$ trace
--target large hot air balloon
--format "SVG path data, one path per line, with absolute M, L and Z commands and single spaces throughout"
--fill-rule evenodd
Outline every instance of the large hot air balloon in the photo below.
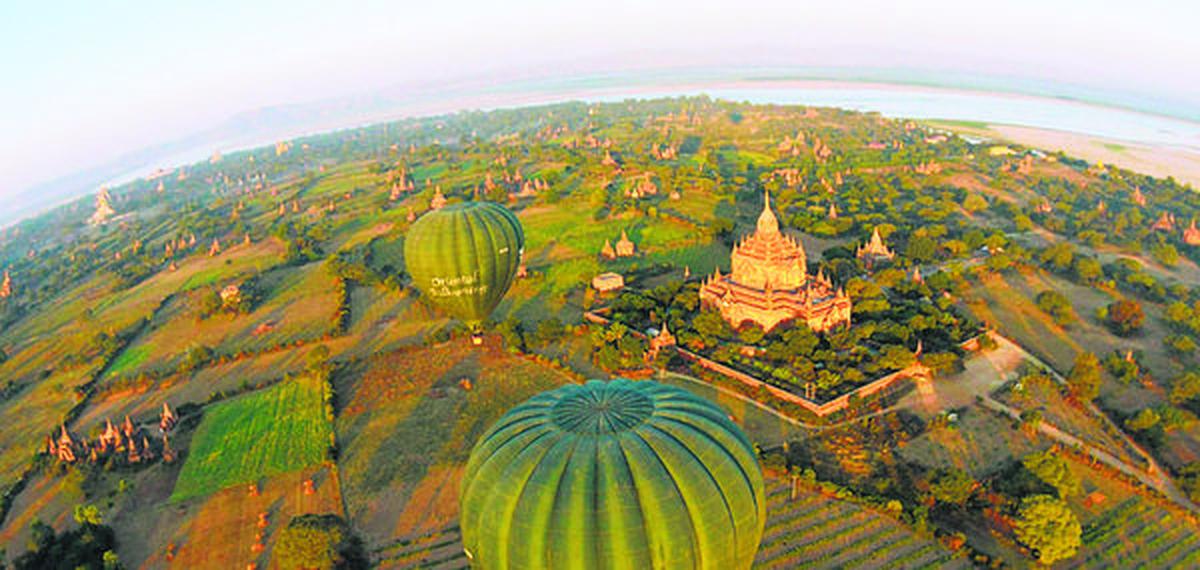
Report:
M 765 521 L 764 484 L 752 444 L 719 407 L 681 388 L 648 381 L 615 380 L 567 386 L 539 394 L 512 409 L 491 427 L 473 449 L 462 481 L 460 525 L 464 549 L 474 568 L 482 570 L 603 569 L 689 569 L 742 570 L 750 567 L 759 545 Z
M 503 206 L 489 202 L 469 202 L 442 207 L 423 215 L 408 231 L 404 246 L 405 263 L 416 287 L 435 305 L 475 328 L 490 315 L 510 287 L 519 266 L 524 246 L 523 230 L 516 216 Z

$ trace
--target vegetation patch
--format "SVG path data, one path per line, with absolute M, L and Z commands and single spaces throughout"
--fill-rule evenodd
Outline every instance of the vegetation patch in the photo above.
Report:
M 204 417 L 193 438 L 191 447 L 171 498 L 175 502 L 206 495 L 221 489 L 300 469 L 320 463 L 327 458 L 332 438 L 331 425 L 324 412 L 322 383 L 312 376 L 299 376 L 265 390 L 206 408 Z

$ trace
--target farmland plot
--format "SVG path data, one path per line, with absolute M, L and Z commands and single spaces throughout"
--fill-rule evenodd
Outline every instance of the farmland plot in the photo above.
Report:
M 1194 568 L 1200 565 L 1200 537 L 1195 526 L 1170 513 L 1155 507 L 1139 497 L 1132 497 L 1083 526 L 1083 549 L 1067 563 L 1070 568 L 1095 568 L 1106 567 L 1129 568 Z
M 788 484 L 768 481 L 768 518 L 754 567 L 763 569 L 808 568 L 868 568 L 873 569 L 926 568 L 969 568 L 969 563 L 965 559 L 957 558 L 936 542 L 919 536 L 897 521 L 849 502 L 836 500 L 807 489 L 801 491 L 796 500 L 790 502 Z
M 195 436 L 171 498 L 174 502 L 205 495 L 238 484 L 254 482 L 261 478 L 290 472 L 317 464 L 325 460 L 332 438 L 331 426 L 324 414 L 321 385 L 315 378 L 300 377 L 282 383 L 265 390 L 214 405 L 207 409 Z

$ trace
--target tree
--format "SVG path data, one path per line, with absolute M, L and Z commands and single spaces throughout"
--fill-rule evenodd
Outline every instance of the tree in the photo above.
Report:
M 1100 262 L 1094 258 L 1086 257 L 1075 257 L 1074 270 L 1078 279 L 1085 283 L 1093 283 L 1103 275 L 1103 268 Z
M 1020 412 L 1019 421 L 1022 431 L 1031 435 L 1037 432 L 1043 419 L 1043 412 L 1038 409 L 1031 409 Z
M 1075 257 L 1073 246 L 1068 242 L 1061 242 L 1048 247 L 1040 254 L 1039 259 L 1043 265 L 1047 265 L 1058 271 L 1065 271 L 1071 268 Z
M 539 346 L 545 346 L 561 340 L 566 331 L 565 327 L 561 320 L 556 317 L 552 317 L 547 319 L 540 321 L 535 328 L 532 341 Z
M 180 373 L 187 373 L 198 369 L 207 364 L 212 357 L 212 350 L 205 346 L 199 345 L 195 345 L 188 349 L 179 364 L 178 369 Z
M 1129 419 L 1125 421 L 1125 427 L 1132 431 L 1139 432 L 1145 431 L 1153 428 L 1159 425 L 1161 418 L 1157 412 L 1152 408 L 1148 407 L 1141 410 Z
M 1189 356 L 1195 353 L 1198 347 L 1196 343 L 1190 336 L 1181 334 L 1166 335 L 1163 340 L 1164 346 L 1173 354 L 1179 356 Z
M 718 311 L 706 310 L 695 317 L 693 323 L 693 327 L 702 338 L 706 345 L 715 345 L 718 340 L 732 336 L 732 329 Z
M 738 332 L 739 339 L 746 344 L 754 345 L 760 343 L 764 337 L 764 330 L 756 323 L 748 323 L 741 328 Z
M 905 254 L 908 258 L 916 262 L 925 263 L 936 260 L 937 248 L 937 243 L 929 237 L 922 235 L 911 237 L 908 243 Z
M 1046 290 L 1039 293 L 1036 298 L 1037 306 L 1044 312 L 1051 316 L 1057 324 L 1062 325 L 1068 324 L 1074 320 L 1069 300 L 1063 294 L 1053 290 Z
M 368 568 L 368 562 L 361 543 L 341 518 L 331 514 L 318 515 L 314 514 L 307 514 L 292 518 L 281 533 L 274 551 L 274 559 L 282 569 L 316 569 L 323 570 Z
M 1099 393 L 1099 388 L 1102 380 L 1100 363 L 1095 354 L 1088 352 L 1082 352 L 1077 355 L 1072 368 L 1067 378 L 1067 384 L 1072 396 L 1081 401 L 1092 401 Z
M 1172 383 L 1172 388 L 1170 394 L 1170 401 L 1175 404 L 1182 404 L 1196 399 L 1200 394 L 1200 374 L 1192 371 L 1189 371 L 1176 378 Z
M 969 212 L 973 213 L 981 211 L 987 208 L 988 204 L 985 198 L 979 194 L 973 192 L 968 194 L 963 203 L 963 208 Z
M 1081 545 L 1082 528 L 1077 518 L 1064 501 L 1049 495 L 1036 495 L 1023 499 L 1014 528 L 1017 539 L 1031 549 L 1039 562 L 1047 565 L 1072 557 Z
M 896 345 L 888 345 L 882 349 L 877 361 L 877 365 L 880 369 L 901 370 L 911 366 L 916 360 L 913 352 L 902 346 Z
M 1200 503 L 1200 462 L 1192 462 L 1181 469 L 1179 478 L 1180 484 L 1183 489 L 1192 501 Z
M 101 517 L 95 506 L 76 505 L 75 517 L 80 526 L 57 535 L 53 528 L 37 520 L 32 523 L 29 550 L 14 560 L 12 567 L 16 570 L 74 570 L 78 569 L 97 570 L 118 570 L 122 567 L 115 553 L 116 543 L 114 532 L 111 528 L 100 523 Z
M 1155 245 L 1150 248 L 1151 253 L 1155 259 L 1164 265 L 1170 267 L 1174 267 L 1179 261 L 1179 254 L 1176 248 L 1171 243 L 1161 243 Z
M 520 320 L 511 316 L 498 324 L 496 329 L 503 339 L 508 350 L 515 352 L 520 352 L 525 350 L 525 343 L 522 331 L 522 324 Z
M 331 355 L 331 351 L 327 345 L 322 344 L 309 351 L 306 355 L 306 367 L 309 372 L 316 373 L 328 370 L 329 359 Z
M 1071 472 L 1067 463 L 1062 457 L 1048 449 L 1041 452 L 1029 454 L 1022 461 L 1022 465 L 1031 473 L 1040 480 L 1054 488 L 1062 498 L 1079 493 L 1081 488 L 1079 479 Z
M 1113 332 L 1122 336 L 1128 336 L 1140 330 L 1145 320 L 1145 315 L 1141 305 L 1135 300 L 1123 299 L 1108 305 L 1106 323 Z
M 99 526 L 103 524 L 103 517 L 98 508 L 94 505 L 78 504 L 74 506 L 73 517 L 77 524 L 84 525 Z
M 951 352 L 936 352 L 926 354 L 921 357 L 922 363 L 932 370 L 936 375 L 951 374 L 964 370 L 962 359 L 958 354 Z
M 960 469 L 952 468 L 938 470 L 930 480 L 930 490 L 933 497 L 939 502 L 960 506 L 964 504 L 973 492 L 977 485 L 976 481 L 968 474 Z

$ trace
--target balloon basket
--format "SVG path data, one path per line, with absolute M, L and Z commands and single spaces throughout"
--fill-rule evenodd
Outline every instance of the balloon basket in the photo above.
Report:
M 479 334 L 473 334 L 471 337 L 471 344 L 474 346 L 482 346 L 483 342 L 483 336 Z

